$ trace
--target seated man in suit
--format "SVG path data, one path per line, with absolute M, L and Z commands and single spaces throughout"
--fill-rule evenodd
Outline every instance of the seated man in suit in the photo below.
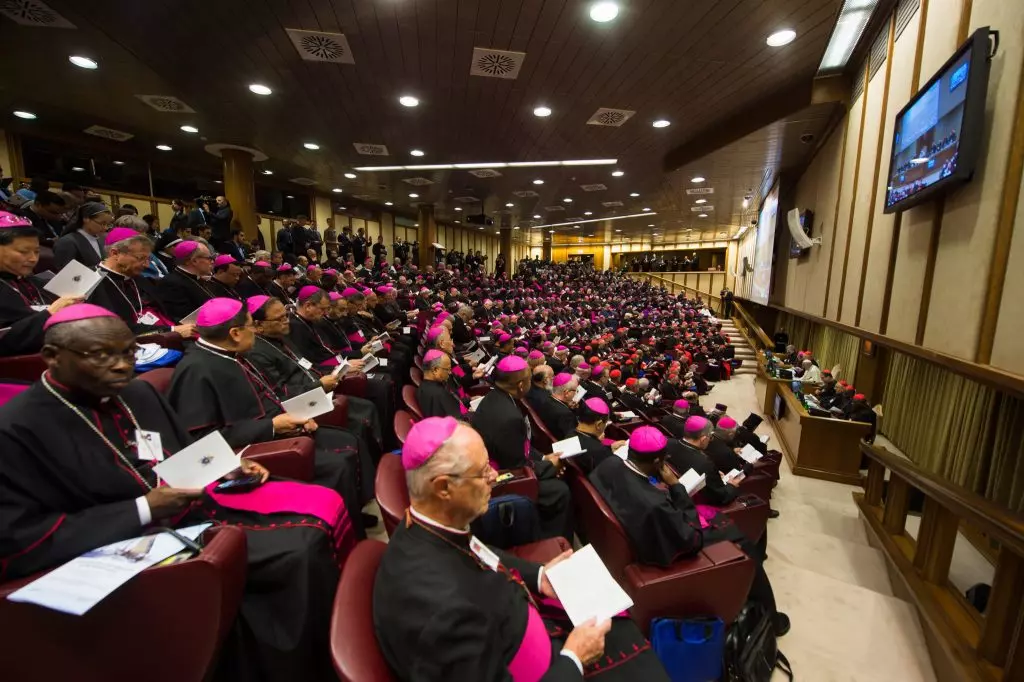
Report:
M 552 369 L 545 365 L 534 371 L 534 387 L 527 394 L 526 399 L 547 428 L 556 439 L 561 440 L 572 436 L 576 428 L 576 417 L 569 405 L 577 385 L 576 379 L 567 373 L 552 377 Z M 538 387 L 538 377 L 541 385 Z
M 759 601 L 773 617 L 775 633 L 780 638 L 790 630 L 789 618 L 777 610 L 773 590 L 763 567 L 766 540 L 764 536 L 758 544 L 751 543 L 726 516 L 708 508 L 696 506 L 671 468 L 667 466 L 670 441 L 655 427 L 641 426 L 630 434 L 627 460 L 612 456 L 600 463 L 588 478 L 612 510 L 625 531 L 640 563 L 667 567 L 680 558 L 692 556 L 705 546 L 724 540 L 735 542 L 755 562 L 757 567 L 748 598 Z
M 631 681 L 668 682 L 663 669 L 629 618 L 615 618 L 598 625 L 591 620 L 572 629 L 560 609 L 548 607 L 543 598 L 556 596 L 540 565 L 485 546 L 470 533 L 470 523 L 486 512 L 496 473 L 488 462 L 489 454 L 480 435 L 469 426 L 451 418 L 429 418 L 414 425 L 401 451 L 411 503 L 410 509 L 388 544 L 373 585 L 373 625 L 383 656 L 399 679 L 423 682 L 522 680 L 561 682 L 581 680 L 585 674 L 599 673 L 606 682 Z M 569 551 L 549 562 L 548 567 L 571 555 Z

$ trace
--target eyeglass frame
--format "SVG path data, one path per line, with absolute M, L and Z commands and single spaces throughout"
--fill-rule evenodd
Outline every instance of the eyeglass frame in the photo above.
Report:
M 129 359 L 133 367 L 135 363 L 135 356 L 139 348 L 138 343 L 134 343 L 129 348 L 119 352 L 112 352 L 105 350 L 83 351 L 66 346 L 52 344 L 48 344 L 61 350 L 65 350 L 72 353 L 99 368 L 106 368 L 115 364 L 117 358 Z M 104 355 L 110 355 L 109 359 L 103 360 L 98 358 Z

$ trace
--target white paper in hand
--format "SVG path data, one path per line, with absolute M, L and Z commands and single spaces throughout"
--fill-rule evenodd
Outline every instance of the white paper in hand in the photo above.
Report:
M 361 372 L 366 373 L 377 367 L 379 363 L 378 359 L 371 353 L 366 355 L 362 358 L 363 364 Z
M 544 571 L 563 607 L 574 626 L 578 626 L 591 618 L 595 618 L 599 622 L 609 619 L 632 606 L 633 602 L 613 578 L 592 546 L 588 544 L 568 558 Z
M 332 372 L 332 376 L 337 376 L 345 374 L 348 370 L 350 364 L 348 360 L 339 355 L 335 357 L 338 363 Z
M 191 445 L 179 451 L 154 467 L 153 471 L 171 487 L 191 489 L 202 488 L 240 467 L 240 459 L 220 433 L 214 431 Z
M 769 434 L 765 434 L 761 436 L 760 435 L 760 440 L 763 444 L 767 444 L 770 440 L 771 436 Z
M 371 352 L 374 353 L 384 350 L 384 345 L 382 341 L 378 340 L 371 341 Z
M 751 444 L 746 444 L 740 453 L 740 457 L 750 464 L 757 462 L 763 456 Z
M 87 298 L 104 277 L 76 260 L 72 260 L 44 286 L 45 290 L 59 297 L 76 297 Z
M 615 451 L 614 450 L 614 454 L 624 460 L 628 459 L 628 442 Z
M 692 496 L 705 487 L 706 481 L 706 476 L 697 472 L 691 468 L 681 476 L 679 480 L 686 490 L 688 495 Z
M 469 409 L 470 412 L 475 412 L 479 405 L 483 400 L 487 396 L 477 396 L 479 397 L 472 398 L 470 402 Z
M 282 406 L 288 414 L 299 419 L 310 420 L 334 410 L 333 402 L 328 394 L 324 392 L 322 386 L 318 386 L 307 392 L 283 402 Z
M 497 355 L 493 355 L 483 366 L 484 371 L 485 375 L 489 375 L 497 361 L 498 357 Z
M 478 349 L 470 354 L 465 355 L 465 359 L 470 362 L 474 361 L 478 363 L 485 357 L 485 353 L 482 349 Z
M 581 454 L 586 451 L 582 447 L 578 435 L 570 438 L 559 441 L 552 444 L 552 449 L 553 453 L 558 454 L 560 459 L 566 459 Z
M 196 324 L 197 320 L 201 307 L 200 307 L 190 313 L 179 322 L 182 324 Z
M 585 388 L 580 385 L 576 390 L 573 397 L 573 402 L 579 402 L 586 396 L 587 392 Z

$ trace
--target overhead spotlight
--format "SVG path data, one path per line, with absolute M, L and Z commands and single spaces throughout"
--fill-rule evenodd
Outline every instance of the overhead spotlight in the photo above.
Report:
M 534 214 L 533 217 L 535 219 L 540 219 L 543 217 L 539 214 Z
M 620 233 L 623 231 L 620 229 L 616 229 L 615 231 L 616 233 Z
M 332 192 L 337 193 L 342 193 L 344 189 L 340 188 L 334 188 L 333 187 Z
M 704 182 L 707 178 L 697 175 L 699 176 L 694 176 L 691 180 L 692 183 L 697 184 Z
M 567 197 L 563 199 L 564 204 L 565 203 L 572 203 L 574 199 Z
M 456 207 L 453 209 L 457 212 L 461 212 L 463 209 L 460 207 Z
M 533 179 L 533 184 L 538 185 L 542 185 L 544 184 L 544 180 L 540 179 L 535 179 L 534 181 Z
M 624 171 L 620 170 L 615 170 L 610 174 L 614 177 L 621 177 L 625 175 Z
M 701 213 L 697 215 L 700 218 L 707 218 L 709 214 L 705 213 Z
M 507 203 L 504 205 L 508 208 L 510 208 L 514 207 L 514 204 L 510 202 L 508 203 Z
M 703 204 L 707 203 L 707 200 L 702 198 L 700 199 L 698 199 L 694 202 L 697 204 Z
M 344 174 L 344 177 L 348 179 L 355 179 L 357 178 L 357 174 L 349 172 Z
M 650 207 L 645 207 L 642 209 L 644 212 L 648 212 L 652 210 Z
M 410 193 L 408 196 L 413 199 L 419 198 L 419 195 L 416 193 Z
M 69 61 L 76 66 L 86 69 L 93 70 L 98 69 L 98 62 L 90 58 L 82 56 L 73 55 L 69 57 Z
M 552 111 L 549 107 L 543 106 L 537 106 L 533 111 L 534 115 L 538 117 L 547 117 L 551 115 Z
M 629 196 L 633 198 L 636 198 L 640 196 L 639 193 L 635 192 L 631 192 Z
M 213 183 L 218 184 L 223 184 L 223 181 L 218 179 L 213 181 L 215 182 Z
M 199 129 L 193 126 L 189 125 L 184 125 L 179 127 L 183 132 L 195 134 L 194 133 L 199 133 Z
M 115 160 L 112 162 L 114 165 L 121 166 L 125 165 L 125 162 L 119 160 Z
M 555 232 L 555 230 L 549 230 L 549 234 L 554 234 Z
M 286 195 L 285 198 L 288 199 L 294 199 L 294 195 Z
M 768 36 L 766 40 L 767 45 L 774 47 L 780 47 L 790 43 L 796 38 L 796 32 L 789 29 L 782 29 Z
M 171 151 L 172 147 L 168 145 L 164 144 L 158 144 L 160 145 L 156 145 L 156 148 L 161 151 Z
M 399 103 L 403 106 L 410 108 L 418 106 L 419 102 L 419 99 L 413 96 L 409 95 L 404 95 L 399 98 Z
M 653 224 L 648 224 L 648 227 L 652 228 L 656 226 Z
M 386 206 L 393 206 L 393 202 L 389 201 L 387 201 L 383 204 Z
M 667 127 L 671 125 L 670 121 L 663 119 L 659 119 L 652 122 L 652 126 L 656 128 L 663 128 Z
M 266 85 L 260 84 L 250 84 L 248 87 L 251 92 L 255 94 L 263 96 L 267 96 L 272 94 L 272 89 Z
M 268 176 L 273 175 L 273 171 L 268 169 L 265 169 L 261 171 L 262 173 L 263 174 Z
M 425 154 L 426 153 L 421 150 L 417 149 L 414 149 L 410 151 L 410 155 L 414 156 L 415 157 L 421 157 L 425 155 Z
M 619 10 L 617 3 L 609 1 L 600 1 L 592 4 L 589 13 L 590 18 L 596 22 L 605 23 L 613 20 L 617 17 Z
M 593 214 L 593 212 L 591 211 L 585 211 L 584 214 L 584 216 L 589 216 Z
M 36 114 L 27 111 L 21 110 L 17 110 L 13 112 L 13 115 L 19 118 L 27 120 L 33 120 L 37 118 Z
M 76 166 L 71 168 L 72 173 L 73 172 L 84 172 L 85 168 Z
M 307 142 L 303 144 L 304 148 L 308 150 L 315 151 L 320 149 L 320 147 L 317 143 Z

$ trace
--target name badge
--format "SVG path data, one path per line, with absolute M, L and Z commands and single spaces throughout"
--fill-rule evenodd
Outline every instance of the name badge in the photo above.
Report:
M 500 561 L 499 557 L 483 543 L 473 535 L 470 540 L 470 549 L 479 559 L 493 571 L 497 572 Z
M 153 461 L 163 461 L 164 458 L 162 446 L 161 436 L 159 432 L 138 429 L 135 434 L 136 438 L 138 456 L 140 460 Z
M 45 305 L 31 305 L 30 307 L 33 311 L 37 312 L 41 312 L 47 310 L 49 306 Z
M 309 370 L 312 366 L 312 362 L 305 358 L 301 358 L 298 360 L 298 364 L 302 369 Z
M 157 317 L 153 312 L 147 311 L 147 312 L 137 317 L 137 324 L 150 325 L 156 325 L 159 321 Z

